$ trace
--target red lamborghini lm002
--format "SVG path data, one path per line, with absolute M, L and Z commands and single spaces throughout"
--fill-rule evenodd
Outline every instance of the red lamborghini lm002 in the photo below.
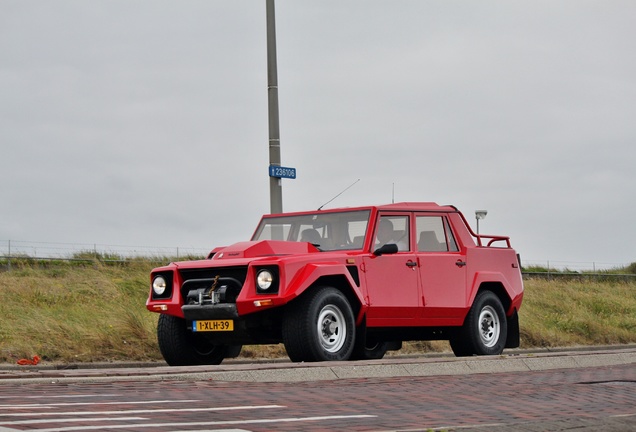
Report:
M 225 358 L 238 356 L 243 345 L 283 343 L 289 357 L 294 362 L 382 358 L 387 351 L 400 349 L 403 341 L 424 340 L 448 340 L 456 356 L 501 354 L 504 348 L 519 347 L 519 327 L 518 312 L 522 302 L 523 286 L 518 255 L 511 247 L 509 237 L 475 234 L 463 215 L 455 207 L 423 202 L 264 215 L 250 240 L 214 249 L 206 259 L 173 263 L 153 270 L 147 309 L 161 314 L 158 321 L 158 344 L 168 365 L 219 364 Z

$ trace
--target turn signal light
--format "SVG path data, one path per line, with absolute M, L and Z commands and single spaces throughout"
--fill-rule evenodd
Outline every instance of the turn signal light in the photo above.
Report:
M 254 301 L 254 306 L 258 307 L 269 306 L 273 304 L 273 302 L 271 299 L 267 299 L 265 300 L 258 300 Z

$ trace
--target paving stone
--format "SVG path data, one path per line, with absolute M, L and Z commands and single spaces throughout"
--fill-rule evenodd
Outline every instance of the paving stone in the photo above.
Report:
M 352 366 L 337 366 L 330 368 L 339 379 L 354 378 L 377 377 L 409 376 L 410 374 L 408 370 L 402 365 L 397 365 L 386 364 L 382 365 L 364 365 L 360 366 L 356 365 Z
M 522 359 L 530 370 L 544 370 L 566 368 L 574 368 L 578 366 L 574 358 L 573 357 L 560 355 L 561 356 L 551 357 L 544 356 L 538 357 L 530 357 Z
M 286 382 L 309 381 L 335 380 L 339 377 L 328 367 L 312 367 L 310 368 L 278 369 L 253 371 L 250 374 L 255 382 Z

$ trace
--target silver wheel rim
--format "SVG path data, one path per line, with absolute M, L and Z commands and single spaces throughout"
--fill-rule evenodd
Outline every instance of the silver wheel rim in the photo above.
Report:
M 485 306 L 481 311 L 479 317 L 479 331 L 482 344 L 486 347 L 491 348 L 496 345 L 499 339 L 500 331 L 500 324 L 499 317 L 493 307 L 489 306 Z
M 327 305 L 320 311 L 317 322 L 317 330 L 321 346 L 329 353 L 336 353 L 341 349 L 345 342 L 347 335 L 347 329 L 344 315 L 340 309 L 333 305 Z

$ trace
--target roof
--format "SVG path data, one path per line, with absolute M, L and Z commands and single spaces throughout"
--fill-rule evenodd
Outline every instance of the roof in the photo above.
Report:
M 435 211 L 452 212 L 456 212 L 457 210 L 454 206 L 446 205 L 440 205 L 434 202 L 403 202 L 397 203 L 377 206 L 378 210 L 391 211 Z
M 439 205 L 434 202 L 403 202 L 399 203 L 395 203 L 382 205 L 375 205 L 351 207 L 331 208 L 327 209 L 289 212 L 285 212 L 281 214 L 264 215 L 267 217 L 287 215 L 285 216 L 321 212 L 337 212 L 348 211 L 369 210 L 375 208 L 379 211 L 418 211 L 441 212 L 458 212 L 457 208 L 451 205 Z

